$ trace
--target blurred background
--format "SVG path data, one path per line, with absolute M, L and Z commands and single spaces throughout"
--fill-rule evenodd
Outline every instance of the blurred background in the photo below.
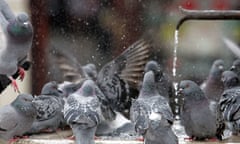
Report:
M 17 13 L 21 11 L 27 11 L 31 17 L 35 33 L 34 38 L 31 55 L 33 63 L 32 70 L 27 72 L 27 78 L 22 82 L 18 81 L 21 92 L 39 94 L 43 84 L 48 81 L 53 80 L 59 81 L 59 74 L 57 66 L 51 61 L 51 56 L 55 49 L 62 50 L 77 58 L 79 62 L 83 65 L 90 62 L 97 65 L 98 70 L 107 62 L 111 60 L 118 55 L 131 44 L 142 37 L 146 37 L 153 41 L 154 49 L 154 54 L 152 58 L 156 60 L 162 64 L 166 72 L 171 76 L 172 71 L 174 40 L 174 33 L 178 20 L 183 16 L 179 11 L 179 6 L 189 9 L 204 10 L 236 10 L 240 9 L 240 4 L 238 0 L 140 0 L 46 0 L 34 0 L 30 1 L 24 0 L 7 0 L 11 8 Z M 228 68 L 236 57 L 223 43 L 222 38 L 227 37 L 237 43 L 240 43 L 240 21 L 189 21 L 183 24 L 179 31 L 179 39 L 177 69 L 177 80 L 186 79 L 194 80 L 200 83 L 207 77 L 210 68 L 213 61 L 220 58 L 226 62 L 226 68 Z M 10 86 L 0 95 L 0 104 L 8 103 L 17 95 Z M 4 38 L 1 38 L 1 44 L 4 44 Z

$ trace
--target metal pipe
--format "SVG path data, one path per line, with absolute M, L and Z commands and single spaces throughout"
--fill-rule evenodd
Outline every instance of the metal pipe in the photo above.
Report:
M 182 14 L 186 15 L 185 16 L 181 18 L 177 24 L 176 29 L 179 30 L 181 25 L 186 21 L 191 20 L 240 20 L 240 11 L 238 10 L 188 10 L 181 7 L 179 7 L 180 10 Z

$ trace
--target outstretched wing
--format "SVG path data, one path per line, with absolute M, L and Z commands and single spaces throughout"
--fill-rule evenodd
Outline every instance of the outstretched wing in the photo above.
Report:
M 51 66 L 49 67 L 51 72 L 50 74 L 52 79 L 59 82 L 68 81 L 75 83 L 77 83 L 81 81 L 82 79 L 86 78 L 86 75 L 83 70 L 81 65 L 74 56 L 69 53 L 69 52 L 55 48 L 56 47 L 54 47 L 50 49 L 49 61 Z
M 131 86 L 137 88 L 139 83 L 142 79 L 145 65 L 147 63 L 148 59 L 150 56 L 150 51 L 152 47 L 150 43 L 150 42 L 147 41 L 142 39 L 134 43 L 130 46 L 116 58 L 110 62 L 105 65 L 100 71 L 97 80 L 100 84 L 105 79 L 110 79 L 116 75 L 117 74 L 122 79 L 127 82 Z

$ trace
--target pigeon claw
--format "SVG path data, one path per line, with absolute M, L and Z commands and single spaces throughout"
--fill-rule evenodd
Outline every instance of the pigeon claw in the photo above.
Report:
M 193 141 L 194 139 L 194 137 L 186 137 L 185 136 L 184 141 Z
M 19 67 L 19 73 L 18 71 L 19 75 L 19 78 L 22 82 L 25 76 L 25 70 L 21 67 Z
M 95 136 L 94 135 L 94 140 L 100 140 L 102 138 Z
M 70 140 L 75 140 L 75 136 L 73 135 L 68 137 L 66 138 Z
M 14 137 L 8 141 L 8 144 L 13 144 L 17 142 L 18 141 L 20 140 L 18 139 L 26 139 L 30 137 L 28 136 L 16 136 Z
M 138 137 L 140 138 L 136 138 L 136 141 L 142 141 L 143 143 L 144 139 L 143 137 Z
M 8 78 L 11 80 L 11 84 L 15 92 L 20 93 L 16 80 L 11 77 Z

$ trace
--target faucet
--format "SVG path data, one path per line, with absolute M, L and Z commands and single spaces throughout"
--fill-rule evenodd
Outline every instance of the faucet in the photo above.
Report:
M 179 30 L 181 25 L 186 21 L 191 20 L 240 20 L 240 11 L 238 10 L 189 10 L 185 9 L 180 6 L 179 8 L 182 14 L 186 15 L 185 16 L 181 18 L 177 24 L 176 29 L 177 30 Z

